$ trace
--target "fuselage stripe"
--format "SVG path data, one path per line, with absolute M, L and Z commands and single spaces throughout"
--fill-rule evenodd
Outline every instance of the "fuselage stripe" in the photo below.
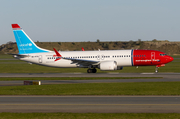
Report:
M 133 52 L 134 50 L 132 48 L 131 55 L 131 63 L 133 67 Z

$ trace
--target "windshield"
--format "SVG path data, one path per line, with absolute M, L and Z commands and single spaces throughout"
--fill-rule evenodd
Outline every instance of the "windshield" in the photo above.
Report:
M 160 54 L 160 56 L 166 56 L 168 54 Z

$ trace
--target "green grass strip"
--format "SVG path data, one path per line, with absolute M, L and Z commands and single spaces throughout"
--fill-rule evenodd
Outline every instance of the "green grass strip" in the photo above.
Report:
M 27 85 L 21 86 L 1 86 L 0 89 L 0 95 L 180 95 L 180 82 L 136 82 L 132 83 L 93 83 L 73 84 L 65 84 L 47 85 L 43 85 L 43 84 L 39 86 L 37 85 L 33 85 L 25 86 Z
M 3 119 L 36 119 L 178 119 L 180 118 L 180 114 L 174 113 L 155 113 L 0 113 L 0 117 Z
M 45 80 L 94 80 L 103 79 L 101 80 L 106 79 L 159 79 L 164 77 L 2 77 L 1 79 L 0 77 L 0 81 L 11 81 L 26 80 L 40 80 L 38 81 Z

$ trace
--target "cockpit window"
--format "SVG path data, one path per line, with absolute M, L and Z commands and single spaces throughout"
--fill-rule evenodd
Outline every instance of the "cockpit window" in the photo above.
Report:
M 168 54 L 166 54 L 160 54 L 160 56 L 164 56 Z

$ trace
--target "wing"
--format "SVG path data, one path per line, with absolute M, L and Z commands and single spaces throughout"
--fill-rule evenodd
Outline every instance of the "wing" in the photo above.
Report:
M 76 63 L 80 65 L 86 66 L 93 65 L 98 65 L 99 63 L 99 61 L 87 60 L 80 59 L 66 58 L 62 57 L 62 59 L 71 60 L 73 65 L 73 63 Z
M 82 59 L 78 59 L 70 58 L 62 57 L 59 53 L 55 48 L 53 48 L 56 54 L 56 56 L 58 56 L 55 61 L 57 61 L 61 59 L 71 60 L 73 65 L 73 63 L 74 63 L 84 66 L 94 65 L 98 65 L 99 63 L 99 61 L 87 60 Z

